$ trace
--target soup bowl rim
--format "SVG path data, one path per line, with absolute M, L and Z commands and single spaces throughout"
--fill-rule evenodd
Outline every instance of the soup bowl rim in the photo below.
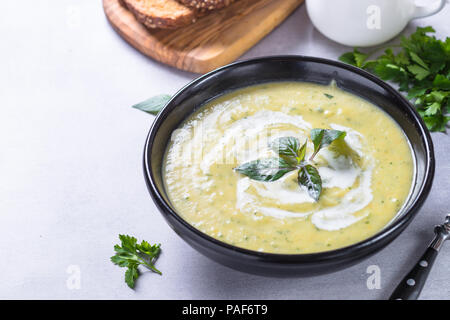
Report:
M 434 149 L 430 134 L 423 120 L 408 100 L 389 84 L 368 72 L 348 64 L 323 58 L 298 55 L 278 55 L 276 56 L 269 56 L 239 61 L 229 64 L 209 72 L 191 81 L 174 94 L 155 118 L 146 139 L 143 158 L 144 174 L 148 189 L 154 201 L 161 213 L 169 215 L 182 225 L 185 230 L 174 230 L 178 232 L 189 232 L 205 240 L 213 245 L 218 246 L 227 251 L 254 257 L 262 260 L 285 263 L 319 262 L 331 260 L 341 257 L 351 255 L 357 252 L 361 252 L 379 242 L 383 239 L 388 238 L 394 234 L 400 229 L 404 229 L 413 219 L 424 202 L 430 191 L 434 176 L 435 164 Z M 170 107 L 174 100 L 193 86 L 225 70 L 255 63 L 271 61 L 279 62 L 280 60 L 287 61 L 311 62 L 330 65 L 355 73 L 371 81 L 401 101 L 409 109 L 424 144 L 426 153 L 426 165 L 424 171 L 425 176 L 419 190 L 414 198 L 410 195 L 407 200 L 412 202 L 407 210 L 400 216 L 396 218 L 375 234 L 365 239 L 344 247 L 325 251 L 306 253 L 284 253 L 262 252 L 244 248 L 221 241 L 197 229 L 180 216 L 165 200 L 154 181 L 154 174 L 150 166 L 149 152 L 152 148 L 156 134 L 162 123 L 173 111 Z

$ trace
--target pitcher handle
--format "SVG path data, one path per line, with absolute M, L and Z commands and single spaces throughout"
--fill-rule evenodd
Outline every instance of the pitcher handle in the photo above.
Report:
M 442 10 L 445 5 L 447 1 L 445 0 L 441 0 L 437 1 L 434 1 L 433 3 L 422 6 L 417 6 L 419 5 L 415 4 L 415 8 L 414 10 L 412 19 L 421 18 L 433 15 L 437 13 L 441 10 Z

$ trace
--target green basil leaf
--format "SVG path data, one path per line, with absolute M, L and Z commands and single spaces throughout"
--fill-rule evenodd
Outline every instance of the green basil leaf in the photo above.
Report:
M 301 167 L 298 173 L 298 182 L 300 186 L 306 187 L 309 195 L 317 202 L 322 191 L 322 181 L 318 171 L 314 166 L 310 165 L 306 165 Z
M 280 155 L 280 159 L 281 157 L 290 167 L 295 168 L 299 163 L 299 162 L 296 157 L 290 156 Z
M 133 105 L 132 107 L 151 114 L 156 115 L 158 114 L 161 109 L 165 106 L 170 99 L 171 97 L 170 95 L 162 94 L 161 95 L 155 96 L 148 99 L 140 103 Z
M 307 143 L 307 139 L 305 142 L 300 148 L 297 153 L 298 158 L 297 158 L 299 163 L 303 161 L 304 161 L 306 153 Z
M 318 153 L 320 149 L 329 145 L 334 141 L 337 139 L 341 139 L 345 137 L 346 136 L 346 132 L 337 130 L 327 129 L 312 129 L 311 132 L 311 138 L 313 142 L 314 146 L 314 152 L 310 159 L 310 160 Z
M 271 142 L 270 146 L 275 152 L 281 156 L 282 155 L 288 156 L 297 157 L 297 151 L 299 150 L 300 144 L 299 140 L 297 138 L 293 137 L 280 137 L 282 138 L 278 138 Z
M 282 177 L 286 173 L 297 168 L 291 165 L 285 160 L 281 158 L 268 158 L 266 159 L 256 160 L 242 164 L 234 170 L 245 175 L 254 180 L 263 181 L 273 181 L 277 180 Z

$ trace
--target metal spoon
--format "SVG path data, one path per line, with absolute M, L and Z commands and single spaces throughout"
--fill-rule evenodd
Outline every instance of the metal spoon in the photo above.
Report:
M 407 274 L 399 284 L 391 295 L 390 300 L 413 300 L 418 298 L 438 253 L 444 242 L 446 240 L 450 238 L 450 213 L 446 218 L 444 224 L 436 226 L 434 230 L 435 232 L 435 237 L 423 255 L 412 270 Z

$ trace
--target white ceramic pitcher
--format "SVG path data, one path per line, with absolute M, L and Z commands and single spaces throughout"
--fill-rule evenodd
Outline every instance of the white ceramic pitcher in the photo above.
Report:
M 446 0 L 431 0 L 420 6 L 413 0 L 306 0 L 306 6 L 309 17 L 316 28 L 327 37 L 337 42 L 345 45 L 362 47 L 367 46 L 373 46 L 387 41 L 399 34 L 412 19 L 420 18 L 432 15 L 438 12 L 445 6 Z

